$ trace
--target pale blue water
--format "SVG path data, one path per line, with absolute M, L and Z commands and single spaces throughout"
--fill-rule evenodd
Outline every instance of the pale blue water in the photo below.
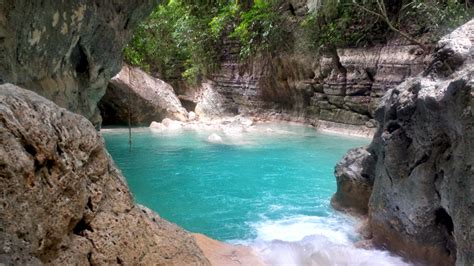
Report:
M 108 150 L 126 177 L 136 201 L 158 212 L 162 217 L 179 225 L 190 231 L 202 233 L 222 241 L 246 243 L 265 252 L 274 240 L 281 240 L 287 243 L 298 241 L 298 245 L 304 245 L 308 240 L 314 250 L 319 245 L 327 246 L 325 240 L 337 246 L 348 246 L 359 237 L 354 230 L 355 220 L 335 212 L 330 206 L 330 198 L 337 188 L 333 173 L 335 165 L 349 148 L 368 144 L 369 139 L 320 134 L 310 127 L 283 125 L 259 125 L 253 132 L 227 136 L 222 132 L 218 132 L 227 144 L 214 144 L 206 141 L 211 131 L 180 131 L 172 133 L 155 133 L 146 128 L 133 130 L 133 141 L 131 149 L 128 144 L 128 131 L 124 129 L 104 130 L 103 134 Z M 272 246 L 271 250 L 280 254 L 278 246 Z M 284 259 L 278 259 L 279 263 L 287 264 Z M 273 258 L 276 254 L 265 254 Z

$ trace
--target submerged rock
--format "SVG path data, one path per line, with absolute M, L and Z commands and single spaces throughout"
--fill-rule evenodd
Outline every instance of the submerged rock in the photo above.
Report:
M 116 168 L 104 147 L 103 140 L 89 121 L 58 106 L 33 92 L 8 84 L 0 86 L 0 188 L 0 263 L 13 264 L 56 264 L 60 265 L 111 264 L 210 265 L 191 236 L 180 228 L 160 218 L 148 210 L 144 210 L 136 206 L 120 171 Z
M 155 0 L 131 1 L 126 0 L 108 1 L 79 1 L 75 0 L 53 1 L 33 1 L 1 0 L 0 5 L 0 83 L 12 83 L 33 91 L 53 101 L 60 106 L 76 113 L 82 114 L 96 125 L 101 123 L 100 113 L 97 107 L 97 103 L 103 95 L 110 78 L 120 71 L 122 63 L 122 51 L 131 36 L 136 25 L 150 13 L 159 1 Z
M 223 141 L 222 137 L 215 133 L 212 133 L 212 134 L 208 136 L 207 140 L 212 143 L 222 144 L 223 142 Z
M 368 150 L 375 163 L 363 166 L 362 172 L 374 172 L 374 177 L 372 191 L 368 206 L 368 221 L 375 244 L 396 251 L 411 259 L 424 261 L 434 265 L 472 265 L 474 261 L 474 167 L 474 103 L 473 99 L 474 77 L 474 20 L 472 20 L 441 40 L 425 73 L 402 84 L 386 93 L 383 99 L 383 104 L 377 109 L 375 117 L 379 125 L 377 132 Z M 357 159 L 354 163 L 359 168 Z
M 182 121 L 188 120 L 188 112 L 183 108 L 172 87 L 163 81 L 150 76 L 140 69 L 126 65 L 124 65 L 121 71 L 110 81 L 105 94 L 99 104 L 104 123 L 110 125 L 127 125 L 130 116 L 131 123 L 134 125 L 147 125 L 154 121 L 169 118 Z

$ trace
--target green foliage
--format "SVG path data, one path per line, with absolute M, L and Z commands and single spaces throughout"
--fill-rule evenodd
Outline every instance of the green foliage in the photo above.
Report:
M 198 7 L 194 4 L 187 4 L 186 1 L 173 0 L 164 5 L 160 5 L 143 24 L 138 27 L 131 42 L 125 50 L 125 60 L 129 63 L 138 66 L 151 73 L 160 76 L 165 79 L 179 78 L 181 76 L 187 79 L 192 84 L 197 82 L 201 76 L 206 75 L 215 66 L 216 58 L 215 41 L 208 26 L 212 16 L 208 15 L 211 7 L 207 8 L 203 4 Z
M 283 44 L 283 33 L 281 30 L 282 19 L 281 18 L 275 9 L 278 5 L 277 1 L 254 0 L 252 7 L 248 10 L 240 13 L 239 23 L 230 35 L 230 36 L 238 39 L 241 44 L 241 57 L 244 58 L 259 53 L 273 51 Z
M 321 7 L 308 15 L 300 24 L 314 42 L 312 48 L 316 50 L 322 49 L 330 46 L 341 47 L 345 47 L 365 45 L 370 43 L 377 39 L 377 35 L 382 35 L 386 33 L 386 29 L 381 26 L 382 21 L 378 18 L 371 15 L 364 14 L 364 12 L 353 5 L 351 0 L 327 0 L 322 2 Z M 374 4 L 369 3 L 365 5 L 369 7 Z
M 138 66 L 148 72 L 155 73 L 160 73 L 163 77 L 168 77 L 173 75 L 172 71 L 179 67 L 180 62 L 189 56 L 186 50 L 178 49 L 176 40 L 174 39 L 175 25 L 182 15 L 187 11 L 173 3 L 163 6 L 159 6 L 150 16 L 147 21 L 138 27 L 132 40 L 125 50 L 125 60 L 130 64 Z
M 225 31 L 226 28 L 234 26 L 235 20 L 240 15 L 241 8 L 237 1 L 229 4 L 222 8 L 215 17 L 213 17 L 209 23 L 210 29 L 212 35 L 215 39 L 219 39 Z
M 373 13 L 380 13 L 379 8 L 374 0 L 323 0 L 320 8 L 310 14 L 302 21 L 301 25 L 314 41 L 313 48 L 318 49 L 329 46 L 343 47 L 352 46 L 360 46 L 385 41 L 389 29 L 383 18 Z M 425 34 L 431 36 L 432 43 L 440 37 L 473 17 L 473 10 L 469 5 L 469 0 L 464 1 L 456 0 L 410 0 L 392 1 L 384 0 L 390 21 L 397 28 L 415 37 Z
M 240 41 L 240 58 L 282 51 L 291 45 L 291 37 L 299 38 L 298 41 L 317 51 L 322 48 L 360 46 L 385 42 L 390 31 L 386 19 L 377 13 L 379 8 L 376 0 L 322 0 L 322 5 L 304 18 L 288 15 L 288 1 L 278 0 L 171 0 L 160 6 L 151 14 L 148 20 L 139 26 L 131 42 L 125 51 L 125 58 L 128 63 L 139 66 L 149 72 L 167 80 L 184 77 L 191 83 L 195 83 L 216 69 L 221 50 L 222 41 L 226 38 L 232 38 Z M 473 17 L 473 10 L 469 5 L 469 0 L 382 0 L 385 4 L 389 23 L 402 32 L 415 37 L 428 35 L 435 39 Z M 289 29 L 294 26 L 295 21 L 299 21 L 299 27 Z
M 195 1 L 187 0 L 171 0 L 166 4 L 159 6 L 152 14 L 147 21 L 139 26 L 130 44 L 125 51 L 125 58 L 128 63 L 138 66 L 153 74 L 159 74 L 162 78 L 169 79 L 180 75 L 185 78 L 191 83 L 196 83 L 202 77 L 213 71 L 216 67 L 220 42 L 225 35 L 238 39 L 242 45 L 241 54 L 243 58 L 250 55 L 275 49 L 278 44 L 278 28 L 279 18 L 275 10 L 276 1 L 254 0 L 249 7 L 249 2 L 234 0 Z
M 474 17 L 474 8 L 469 6 L 469 0 L 464 1 L 454 0 L 439 1 L 413 0 L 404 5 L 400 18 L 400 25 L 404 20 L 412 21 L 416 21 L 416 23 L 411 24 L 411 31 L 415 33 L 432 32 L 432 41 L 436 41 L 440 37 L 450 32 L 464 23 L 468 20 Z

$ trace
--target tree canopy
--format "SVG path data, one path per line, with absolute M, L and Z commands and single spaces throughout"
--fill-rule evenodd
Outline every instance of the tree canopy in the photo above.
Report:
M 293 8 L 289 2 L 284 0 L 201 0 L 197 1 L 185 0 L 171 0 L 158 6 L 146 21 L 139 26 L 133 39 L 125 51 L 126 61 L 164 79 L 185 78 L 191 83 L 196 83 L 202 78 L 216 70 L 219 65 L 220 50 L 223 38 L 230 38 L 239 41 L 241 59 L 265 53 L 275 53 L 286 48 L 284 45 L 294 32 L 286 26 L 292 23 L 309 43 L 308 49 L 312 49 L 316 52 L 328 46 L 339 47 L 362 46 L 386 42 L 388 33 L 398 34 L 410 41 L 421 45 L 433 43 L 440 37 L 474 16 L 473 9 L 468 0 L 322 0 L 320 6 L 297 17 L 287 10 Z

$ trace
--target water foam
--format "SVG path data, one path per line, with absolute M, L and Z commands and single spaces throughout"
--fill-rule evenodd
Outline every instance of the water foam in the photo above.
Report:
M 302 265 L 361 265 L 359 266 L 378 265 L 390 266 L 395 265 L 409 265 L 400 258 L 396 257 L 385 251 L 360 249 L 354 247 L 353 243 L 359 239 L 358 233 L 354 230 L 356 221 L 352 218 L 340 215 L 332 215 L 328 217 L 302 216 L 298 216 L 277 220 L 267 220 L 252 224 L 252 226 L 257 234 L 256 239 L 247 242 L 264 260 L 267 264 L 279 266 Z

